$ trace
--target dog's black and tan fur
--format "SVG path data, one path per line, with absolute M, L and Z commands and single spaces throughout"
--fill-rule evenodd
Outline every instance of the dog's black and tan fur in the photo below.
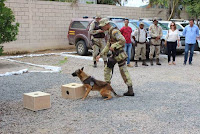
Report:
M 73 74 L 72 72 L 72 76 L 74 76 L 75 78 L 75 76 L 79 77 L 81 81 L 84 85 L 85 86 L 87 91 L 86 92 L 83 98 L 81 99 L 84 100 L 86 98 L 91 90 L 94 91 L 99 91 L 102 96 L 103 97 L 107 98 L 103 100 L 108 100 L 112 98 L 111 93 L 112 91 L 114 95 L 119 97 L 121 96 L 117 95 L 109 83 L 103 81 L 97 80 L 93 78 L 92 77 L 87 75 L 83 70 L 84 68 L 76 70 Z

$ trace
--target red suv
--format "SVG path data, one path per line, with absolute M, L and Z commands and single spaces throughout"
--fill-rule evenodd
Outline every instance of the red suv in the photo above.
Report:
M 91 38 L 90 34 L 89 33 L 89 28 L 91 23 L 94 19 L 86 17 L 82 17 L 84 18 L 72 19 L 71 21 L 68 32 L 68 37 L 69 43 L 70 45 L 74 45 L 76 46 L 76 50 L 79 55 L 87 55 L 88 53 L 88 49 L 91 49 L 92 47 L 92 43 L 90 38 Z

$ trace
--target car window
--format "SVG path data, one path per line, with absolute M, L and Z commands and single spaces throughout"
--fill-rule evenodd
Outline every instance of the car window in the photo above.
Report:
M 78 29 L 87 29 L 87 28 L 89 24 L 89 22 L 87 21 L 74 21 L 71 26 L 71 28 Z
M 124 25 L 124 22 L 116 22 L 117 25 L 120 30 Z M 137 27 L 136 26 L 131 23 L 130 22 L 128 26 L 132 28 L 133 32 Z
M 159 26 L 161 26 L 162 30 L 168 30 L 169 28 L 168 27 L 168 23 L 158 23 Z
M 117 27 L 114 23 L 110 22 L 110 25 L 114 27 Z
M 183 23 L 181 24 L 184 28 L 185 27 L 190 24 L 188 23 Z
M 181 26 L 178 24 L 176 24 L 176 29 L 181 30 L 179 31 L 183 30 Z

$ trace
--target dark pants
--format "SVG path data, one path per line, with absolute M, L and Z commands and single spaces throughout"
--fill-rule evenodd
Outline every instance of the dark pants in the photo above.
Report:
M 185 53 L 184 60 L 184 64 L 186 64 L 188 57 L 188 53 L 190 50 L 189 64 L 193 63 L 192 62 L 193 55 L 195 46 L 195 44 L 187 44 L 186 42 L 185 47 Z
M 173 57 L 173 61 L 175 61 L 176 52 L 177 42 L 178 41 L 174 42 L 167 42 L 168 58 L 168 62 L 172 61 L 171 60 L 171 55 Z

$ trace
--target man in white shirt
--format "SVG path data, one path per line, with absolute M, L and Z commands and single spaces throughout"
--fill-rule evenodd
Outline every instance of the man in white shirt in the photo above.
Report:
M 145 23 L 141 22 L 138 29 L 135 30 L 133 34 L 133 39 L 134 39 L 136 43 L 134 44 L 136 44 L 135 47 L 135 58 L 134 56 L 135 63 L 135 67 L 138 67 L 138 64 L 137 63 L 139 59 L 140 54 L 141 54 L 141 58 L 143 62 L 142 63 L 143 66 L 148 66 L 145 61 L 146 59 L 146 44 L 147 32 L 144 28 L 144 24 Z

